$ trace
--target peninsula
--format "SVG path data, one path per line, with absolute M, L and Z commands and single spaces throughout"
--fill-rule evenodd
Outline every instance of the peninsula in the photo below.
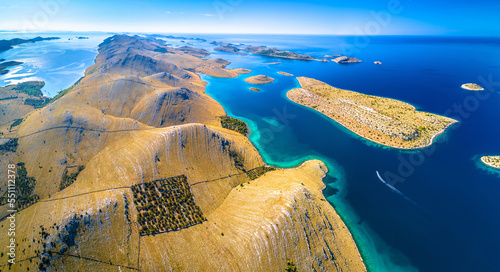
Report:
M 245 80 L 247 83 L 256 84 L 266 84 L 274 81 L 274 79 L 270 77 L 263 75 L 256 75 L 258 76 L 253 76 L 245 79 Z
M 107 39 L 99 46 L 95 64 L 87 69 L 84 77 L 40 109 L 27 109 L 16 124 L 18 129 L 8 139 L 0 142 L 0 163 L 5 170 L 9 162 L 17 165 L 16 185 L 19 208 L 16 214 L 16 250 L 19 262 L 12 266 L 13 271 L 51 271 L 62 268 L 66 271 L 282 271 L 292 262 L 299 271 L 367 271 L 349 230 L 334 209 L 324 198 L 322 191 L 325 185 L 322 180 L 328 170 L 323 161 L 311 160 L 291 169 L 278 169 L 266 165 L 257 150 L 246 136 L 248 129 L 244 122 L 227 116 L 222 106 L 204 92 L 206 84 L 198 73 L 224 78 L 239 77 L 238 70 L 225 69 L 228 61 L 206 58 L 205 52 L 165 46 L 162 41 L 146 36 L 115 35 Z M 0 232 L 7 233 L 8 227 L 6 198 L 0 198 Z M 11 243 L 7 235 L 1 235 L 0 246 L 5 249 Z M 6 264 L 9 257 L 2 253 L 0 261 Z
M 477 84 L 475 83 L 468 83 L 461 85 L 461 88 L 472 91 L 481 91 L 485 89 L 483 88 Z
M 481 156 L 481 161 L 485 164 L 491 167 L 495 168 L 500 169 L 500 156 L 483 156 L 482 158 Z
M 301 88 L 291 90 L 286 94 L 289 99 L 297 103 L 311 108 L 324 114 L 358 135 L 364 138 L 382 145 L 402 149 L 410 149 L 421 148 L 431 145 L 435 137 L 446 130 L 450 125 L 457 122 L 456 120 L 434 114 L 418 111 L 411 105 L 394 99 L 372 96 L 333 87 L 321 81 L 305 77 L 298 77 Z

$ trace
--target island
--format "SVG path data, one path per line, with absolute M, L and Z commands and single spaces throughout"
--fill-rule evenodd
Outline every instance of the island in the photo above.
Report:
M 291 90 L 286 94 L 289 99 L 297 103 L 313 109 L 329 117 L 356 134 L 368 140 L 382 145 L 400 149 L 410 149 L 421 148 L 431 145 L 436 136 L 442 133 L 451 125 L 457 122 L 453 119 L 425 112 L 417 111 L 414 106 L 397 100 L 381 97 L 372 96 L 333 87 L 323 82 L 308 77 L 297 77 L 301 88 Z
M 481 156 L 481 161 L 488 166 L 495 168 L 500 169 L 500 156 L 483 156 L 482 158 Z
M 295 75 L 285 72 L 280 71 L 276 73 L 287 76 L 293 76 Z
M 468 83 L 461 85 L 461 88 L 472 91 L 481 91 L 485 89 L 483 88 L 477 84 L 475 83 Z
M 380 65 L 383 63 L 380 61 L 374 61 L 374 64 Z
M 247 83 L 256 84 L 266 84 L 274 81 L 274 79 L 270 77 L 263 75 L 256 75 L 258 76 L 253 76 L 245 79 L 245 80 Z
M 8 73 L 9 71 L 7 68 L 15 66 L 22 64 L 23 64 L 23 62 L 13 61 L 1 62 L 0 60 L 0 75 L 3 75 Z
M 245 53 L 239 52 L 241 50 L 235 46 L 231 44 L 225 44 L 223 45 L 215 48 L 213 49 L 217 51 L 228 52 L 233 53 L 241 55 L 246 55 Z
M 269 48 L 265 46 L 248 46 L 242 50 L 247 51 L 248 51 L 253 54 L 271 57 L 299 60 L 306 60 L 308 61 L 317 60 L 313 57 L 308 55 L 304 55 L 289 51 L 280 50 L 276 48 Z
M 257 92 L 261 90 L 258 88 L 250 87 L 249 89 L 252 91 L 253 91 Z
M 325 200 L 323 179 L 329 170 L 323 161 L 309 160 L 294 168 L 283 169 L 268 166 L 247 136 L 248 128 L 243 121 L 228 116 L 221 104 L 206 93 L 206 84 L 200 74 L 229 78 L 240 76 L 236 71 L 225 69 L 228 61 L 204 57 L 200 51 L 168 47 L 160 40 L 146 36 L 113 35 L 100 43 L 94 64 L 86 69 L 84 77 L 44 106 L 24 112 L 15 122 L 15 131 L 0 143 L 0 162 L 6 170 L 8 162 L 16 165 L 16 236 L 16 250 L 20 256 L 12 271 L 111 271 L 282 271 L 292 266 L 301 271 L 367 271 L 353 237 L 334 208 Z M 7 234 L 9 227 L 7 198 L 3 196 L 0 200 L 0 232 Z M 16 86 L 10 95 L 41 94 L 25 86 Z M 5 249 L 11 242 L 8 235 L 0 235 L 0 247 Z M 6 267 L 8 256 L 4 252 L 0 260 Z M 5 118 L 12 118 L 15 111 L 10 111 Z M 0 184 L 5 190 L 7 182 Z
M 18 45 L 25 43 L 32 43 L 40 41 L 50 40 L 61 39 L 58 37 L 47 37 L 49 38 L 35 37 L 37 38 L 29 39 L 22 39 L 18 38 L 9 40 L 0 40 L 0 52 L 6 51 L 13 48 L 13 46 Z
M 344 64 L 357 63 L 362 62 L 362 61 L 356 58 L 352 57 L 341 56 L 343 57 L 338 57 L 332 60 L 335 62 L 340 64 Z

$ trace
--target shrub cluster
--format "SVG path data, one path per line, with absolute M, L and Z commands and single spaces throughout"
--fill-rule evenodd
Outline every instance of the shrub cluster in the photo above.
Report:
M 62 190 L 66 188 L 76 181 L 77 177 L 81 171 L 85 170 L 85 166 L 81 165 L 79 167 L 78 165 L 76 172 L 74 172 L 70 174 L 68 174 L 68 166 L 64 171 L 61 180 L 59 189 Z
M 16 152 L 18 145 L 18 139 L 16 138 L 11 138 L 13 139 L 8 139 L 10 140 L 6 143 L 2 145 L 0 145 L 0 151 L 12 152 Z
M 220 117 L 220 122 L 222 127 L 228 129 L 235 131 L 241 134 L 245 135 L 248 133 L 248 129 L 246 124 L 245 122 L 238 119 L 227 116 L 222 116 L 224 117 Z
M 169 231 L 176 230 L 194 225 L 206 220 L 200 209 L 196 204 L 185 175 L 173 177 L 135 185 L 131 187 L 137 212 L 137 220 L 140 226 L 139 233 L 143 235 Z
M 17 173 L 15 190 L 16 194 L 16 207 L 19 211 L 35 203 L 39 200 L 39 196 L 34 194 L 33 194 L 36 184 L 36 179 L 33 177 L 29 177 L 24 163 L 22 162 L 17 164 Z M 6 194 L 0 198 L 0 205 L 3 205 L 7 203 L 7 194 Z
M 277 168 L 266 166 L 262 166 L 253 169 L 247 172 L 247 174 L 250 180 L 252 180 L 256 179 L 261 176 L 267 172 L 272 171 L 273 171 Z

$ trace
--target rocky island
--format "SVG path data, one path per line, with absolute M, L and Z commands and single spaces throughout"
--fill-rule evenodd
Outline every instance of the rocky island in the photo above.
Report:
M 481 161 L 488 166 L 495 168 L 500 169 L 500 156 L 483 156 L 482 158 L 481 156 Z
M 7 68 L 15 66 L 22 64 L 23 64 L 22 62 L 14 61 L 1 62 L 4 60 L 0 60 L 0 75 L 3 75 L 8 73 L 9 71 Z
M 402 149 L 409 149 L 422 148 L 430 145 L 436 136 L 443 132 L 451 125 L 457 122 L 456 120 L 434 114 L 418 111 L 411 105 L 400 101 L 387 98 L 372 96 L 333 87 L 323 82 L 310 78 L 298 77 L 301 88 L 291 90 L 286 94 L 289 99 L 297 103 L 311 108 L 324 114 L 358 135 L 364 138 L 382 145 Z
M 341 64 L 358 63 L 362 62 L 362 61 L 356 58 L 352 57 L 341 56 L 343 57 L 338 57 L 332 60 L 335 62 Z
M 224 44 L 224 45 L 214 48 L 214 50 L 219 51 L 225 52 L 229 52 L 241 55 L 247 55 L 244 53 L 240 52 L 240 49 L 235 46 L 231 44 Z
M 253 54 L 271 57 L 300 60 L 306 60 L 310 61 L 313 60 L 317 60 L 313 57 L 308 55 L 304 55 L 289 51 L 280 50 L 276 48 L 269 48 L 265 46 L 248 46 L 242 50 L 247 51 L 248 51 L 252 53 Z
M 294 75 L 286 72 L 284 72 L 280 71 L 276 73 L 287 76 L 292 76 Z
M 475 83 L 467 83 L 462 85 L 461 84 L 461 88 L 468 90 L 475 91 L 481 91 L 485 89 L 483 88 L 477 84 Z
M 270 77 L 263 75 L 256 75 L 258 76 L 253 76 L 245 79 L 245 80 L 247 83 L 256 84 L 266 84 L 274 81 L 274 79 Z
M 278 169 L 266 165 L 256 149 L 245 135 L 249 131 L 243 122 L 227 116 L 222 106 L 204 92 L 206 84 L 197 73 L 227 78 L 239 76 L 237 71 L 226 69 L 227 61 L 202 57 L 200 52 L 167 47 L 159 40 L 147 37 L 116 35 L 105 40 L 99 47 L 95 63 L 86 70 L 84 77 L 45 106 L 20 113 L 17 132 L 1 142 L 1 166 L 6 168 L 8 162 L 16 164 L 18 175 L 16 184 L 19 210 L 15 214 L 17 236 L 25 238 L 16 240 L 17 263 L 11 267 L 16 271 L 54 271 L 59 268 L 70 271 L 283 271 L 292 262 L 301 271 L 367 271 L 351 235 L 334 208 L 324 199 L 322 179 L 328 170 L 323 162 L 312 159 L 293 169 Z M 1 232 L 8 233 L 8 226 L 6 198 L 0 198 Z M 10 243 L 8 235 L 1 235 L 0 246 L 5 249 Z M 7 265 L 8 254 L 1 254 L 0 261 Z
M 37 38 L 29 39 L 22 39 L 18 38 L 9 40 L 0 40 L 0 52 L 2 52 L 13 48 L 13 46 L 18 45 L 25 43 L 33 43 L 39 41 L 61 39 L 58 37 L 47 37 L 49 38 L 35 37 Z

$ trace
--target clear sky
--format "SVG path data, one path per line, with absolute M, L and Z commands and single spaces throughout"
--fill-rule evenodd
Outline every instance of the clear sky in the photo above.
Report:
M 256 0 L 187 0 L 183 1 L 169 0 L 22 0 L 14 1 L 0 0 L 0 30 L 33 30 L 38 31 L 57 30 L 80 31 L 143 32 L 178 33 L 263 33 L 308 34 L 415 35 L 467 35 L 500 36 L 500 0 L 465 1 L 461 0 L 448 1 L 442 0 L 313 0 L 304 1 Z

